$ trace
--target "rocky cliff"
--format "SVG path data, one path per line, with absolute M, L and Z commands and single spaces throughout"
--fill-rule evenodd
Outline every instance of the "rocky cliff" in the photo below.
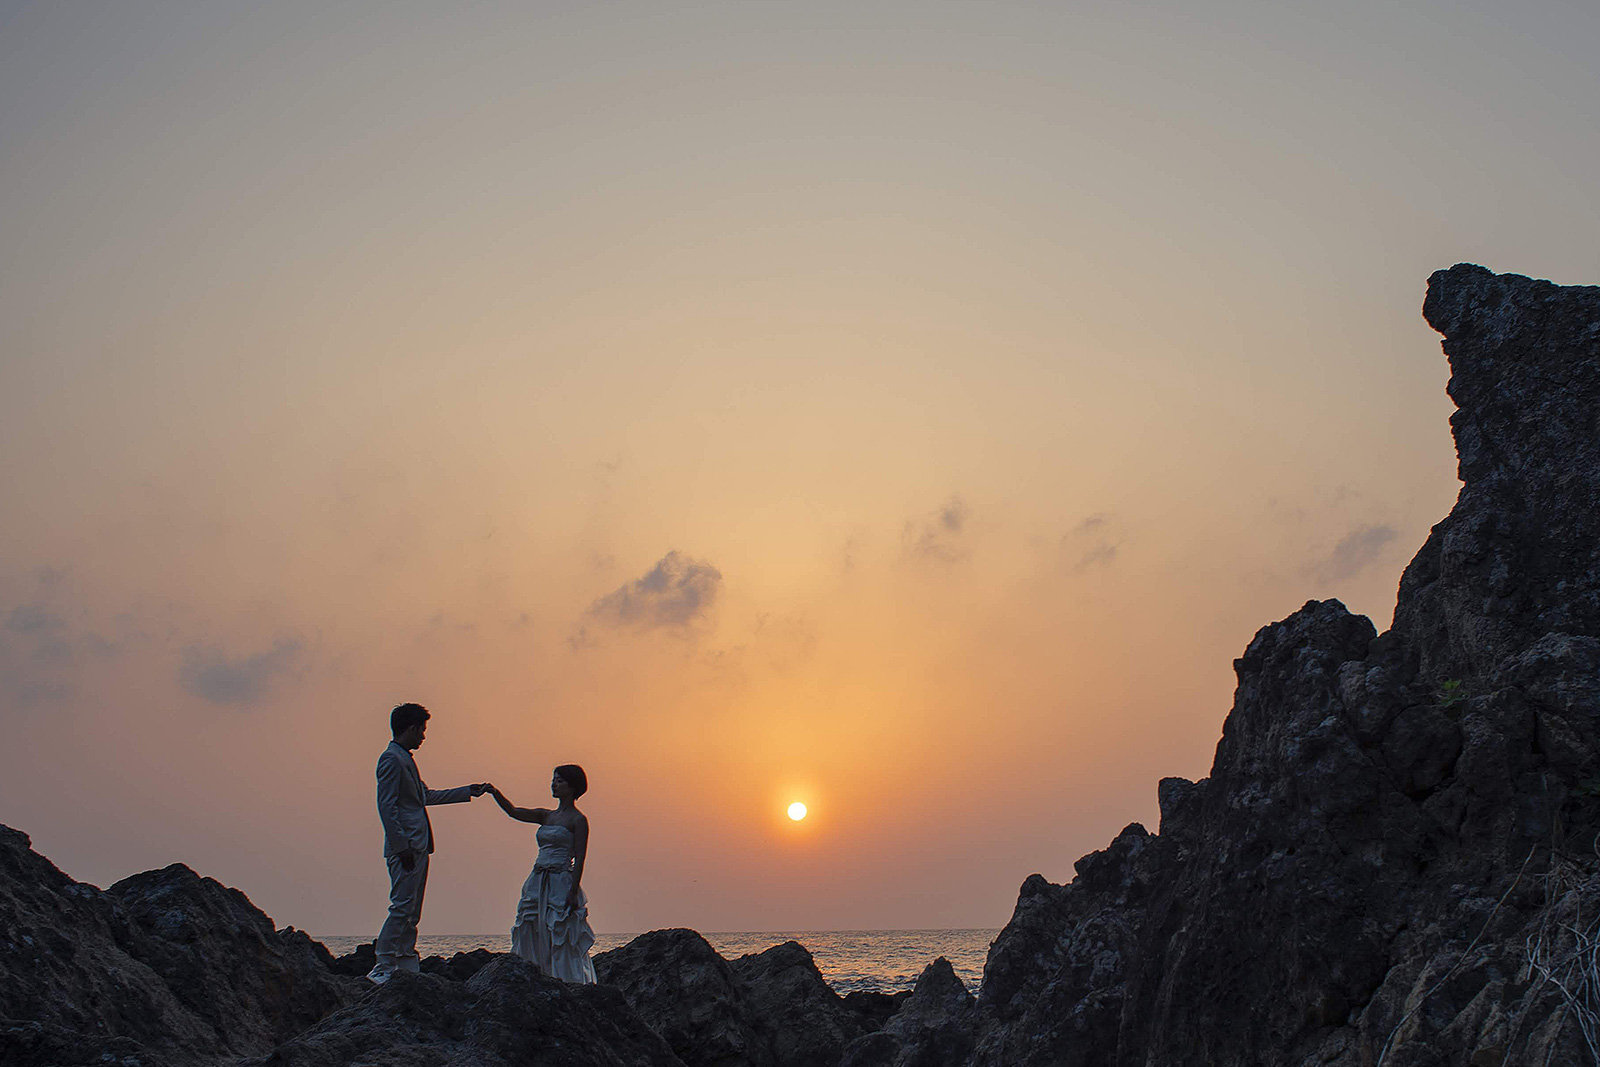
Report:
M 0 1064 L 185 1064 L 265 1051 L 306 1029 L 362 992 L 359 982 L 334 975 L 327 950 L 293 928 L 281 931 L 242 894 L 179 865 L 134 876 L 104 891 L 72 880 L 31 849 L 26 835 L 0 826 Z
M 991 948 L 976 1025 L 976 1064 L 1513 1064 L 1596 1062 L 1600 888 L 1594 833 L 1600 822 L 1600 333 L 1600 287 L 1563 287 L 1463 264 L 1432 276 L 1423 310 L 1449 357 L 1461 494 L 1404 573 L 1392 628 L 1383 634 L 1335 601 L 1317 602 L 1258 632 L 1235 665 L 1238 687 L 1208 779 L 1160 783 L 1161 833 L 1130 825 L 1107 849 L 1081 859 L 1070 885 L 1025 882 L 1014 917 Z
M 703 1065 L 707 1067 L 984 1067 L 1226 1065 L 1600 1064 L 1600 310 L 1600 288 L 1561 287 L 1463 264 L 1431 277 L 1423 315 L 1445 337 L 1462 492 L 1404 573 L 1392 627 L 1383 634 L 1335 601 L 1315 602 L 1258 632 L 1235 664 L 1239 684 L 1207 779 L 1161 781 L 1159 834 L 1131 824 L 1105 849 L 1080 859 L 1069 885 L 1028 878 L 1011 920 L 992 946 L 976 1000 L 942 960 L 930 964 L 909 996 L 838 998 L 797 943 L 727 962 L 691 931 L 657 931 L 596 959 L 601 987 L 575 988 L 542 977 L 520 960 L 480 952 L 437 961 L 378 990 L 360 980 L 369 960 L 337 960 L 297 931 L 279 931 L 240 894 L 177 865 L 100 890 L 72 881 L 31 850 L 24 835 L 0 827 L 0 1061 L 7 1064 L 392 1063 Z

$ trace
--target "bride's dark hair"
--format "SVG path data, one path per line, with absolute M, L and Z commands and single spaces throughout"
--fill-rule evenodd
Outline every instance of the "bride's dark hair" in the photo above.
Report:
M 571 788 L 574 800 L 583 795 L 587 789 L 587 782 L 584 770 L 578 765 L 560 765 L 555 768 L 555 773 L 561 777 Z

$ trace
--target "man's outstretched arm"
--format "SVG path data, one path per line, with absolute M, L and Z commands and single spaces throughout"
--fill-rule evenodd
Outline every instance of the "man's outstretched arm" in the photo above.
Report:
M 465 802 L 483 794 L 488 788 L 487 783 L 477 783 L 469 785 L 461 786 L 446 789 L 439 789 L 425 788 L 425 804 L 434 805 Z

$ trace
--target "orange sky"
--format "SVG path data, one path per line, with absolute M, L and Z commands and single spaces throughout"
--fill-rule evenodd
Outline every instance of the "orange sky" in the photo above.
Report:
M 1577 283 L 1600 280 L 1591 124 L 1597 15 L 1565 4 L 1534 4 L 1508 29 L 1489 5 L 1237 3 L 1197 20 L 1184 5 L 891 5 L 476 6 L 130 5 L 94 12 L 11 5 L 0 14 L 0 503 L 6 533 L 0 580 L 0 816 L 74 876 L 99 883 L 176 860 L 245 890 L 278 921 L 326 934 L 375 932 L 387 894 L 371 777 L 393 703 L 419 699 L 436 713 L 418 762 L 432 785 L 492 779 L 522 805 L 541 802 L 554 763 L 583 763 L 594 839 L 586 882 L 602 932 L 1000 926 L 1029 872 L 1065 881 L 1076 858 L 1136 819 L 1154 828 L 1157 779 L 1205 774 L 1232 694 L 1231 662 L 1256 629 L 1315 597 L 1338 597 L 1386 625 L 1401 568 L 1455 496 L 1445 364 L 1418 310 L 1428 272 L 1463 259 Z M 424 933 L 504 929 L 534 851 L 531 831 L 484 802 L 440 811 Z

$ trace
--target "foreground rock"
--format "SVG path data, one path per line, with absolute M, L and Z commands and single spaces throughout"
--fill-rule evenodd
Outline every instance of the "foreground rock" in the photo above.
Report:
M 681 928 L 647 933 L 621 947 L 593 957 L 599 983 L 620 989 L 631 1006 L 689 1067 L 772 1067 L 775 1063 L 770 1045 L 753 1018 L 744 987 L 727 963 L 698 933 Z
M 419 969 L 422 973 L 445 977 L 457 981 L 466 981 L 496 958 L 497 954 L 485 949 L 478 949 L 466 952 L 458 952 L 448 958 L 436 955 L 425 957 L 419 961 Z M 345 955 L 329 959 L 328 966 L 335 974 L 363 978 L 376 966 L 375 944 L 367 941 Z
M 132 877 L 105 891 L 72 880 L 32 850 L 25 834 L 0 826 L 0 1061 L 8 1065 L 136 1062 L 186 1064 L 264 1052 L 351 1000 L 359 988 L 329 972 L 327 951 L 297 930 L 280 931 L 242 894 L 178 865 Z
M 1596 946 L 1600 877 L 1593 845 L 1600 820 L 1600 318 L 1600 294 L 1461 265 L 1432 277 L 1423 313 L 1444 336 L 1463 489 L 1451 514 L 1435 528 L 1402 579 L 1393 627 L 1383 635 L 1335 601 L 1317 602 L 1259 632 L 1235 665 L 1239 683 L 1209 779 L 1162 782 L 1160 836 L 1131 825 L 1106 850 L 1081 859 L 1073 883 L 1056 887 L 1035 876 L 1024 885 L 1014 917 L 990 951 L 980 1003 L 976 1064 L 1471 1064 L 1593 1062 L 1600 993 L 1585 952 Z
M 793 940 L 754 954 L 743 956 L 732 962 L 732 969 L 747 991 L 747 1000 L 761 1029 L 767 1034 L 778 1067 L 835 1067 L 846 1044 L 864 1031 L 862 1021 L 824 981 L 809 951 Z
M 976 1022 L 975 1001 L 946 959 L 939 957 L 925 968 L 903 1006 L 881 1029 L 856 1040 L 844 1050 L 840 1067 L 959 1067 L 971 1060 Z
M 620 989 L 630 1004 L 690 1067 L 835 1067 L 845 1045 L 867 1029 L 866 1014 L 853 1009 L 826 984 L 807 949 L 791 941 L 728 963 L 695 931 L 679 929 L 652 932 L 594 959 L 600 982 Z M 876 1003 L 867 1012 L 882 1011 Z
M 605 987 L 570 985 L 543 976 L 532 964 L 513 955 L 498 955 L 464 983 L 434 975 L 398 973 L 384 986 L 374 987 L 358 1002 L 332 1015 L 255 1063 L 259 1067 L 343 1067 L 350 1064 L 467 1064 L 484 1067 L 679 1067 L 683 1064 L 664 1041 L 630 1010 L 619 991 Z

